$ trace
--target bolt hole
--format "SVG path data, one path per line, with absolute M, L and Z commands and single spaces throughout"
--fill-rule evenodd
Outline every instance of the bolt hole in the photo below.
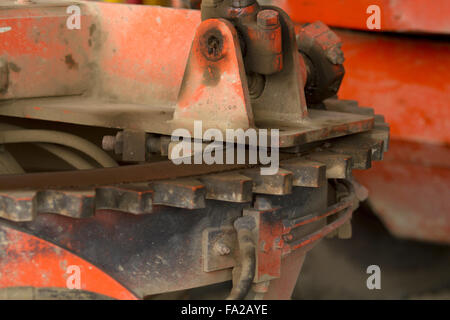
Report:
M 207 41 L 208 55 L 216 57 L 219 55 L 220 55 L 221 48 L 221 44 L 220 39 L 213 35 L 209 37 Z

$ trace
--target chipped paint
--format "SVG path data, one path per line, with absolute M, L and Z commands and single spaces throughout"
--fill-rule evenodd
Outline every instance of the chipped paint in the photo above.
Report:
M 7 27 L 0 27 L 0 33 L 4 33 L 9 31 L 13 29 L 9 26 L 5 26 Z

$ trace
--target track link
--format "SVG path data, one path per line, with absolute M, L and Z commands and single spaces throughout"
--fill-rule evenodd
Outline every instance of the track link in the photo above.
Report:
M 281 161 L 278 174 L 271 176 L 262 176 L 258 168 L 241 169 L 218 173 L 202 174 L 185 177 L 139 183 L 127 183 L 77 188 L 58 188 L 0 191 L 0 218 L 15 222 L 33 221 L 37 214 L 50 213 L 78 219 L 91 217 L 100 211 L 113 211 L 124 212 L 136 215 L 149 214 L 155 211 L 155 207 L 164 206 L 193 210 L 205 208 L 206 199 L 235 203 L 247 203 L 253 200 L 255 194 L 284 196 L 291 194 L 293 188 L 300 187 L 317 188 L 326 183 L 328 179 L 351 179 L 353 169 L 369 169 L 374 161 L 382 160 L 384 152 L 388 151 L 389 135 L 389 127 L 382 116 L 375 115 L 373 109 L 359 107 L 355 101 L 328 99 L 325 103 L 326 108 L 333 111 L 373 115 L 375 119 L 374 128 L 370 131 L 328 140 L 306 151 L 302 148 L 291 148 L 290 153 L 294 155 L 289 159 Z

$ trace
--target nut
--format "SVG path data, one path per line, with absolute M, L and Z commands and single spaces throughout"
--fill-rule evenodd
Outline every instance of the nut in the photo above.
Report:
M 216 242 L 214 245 L 214 250 L 218 255 L 223 256 L 228 255 L 231 253 L 231 249 L 228 246 L 221 242 Z
M 212 61 L 217 61 L 221 60 L 224 56 L 224 36 L 220 31 L 216 29 L 206 31 L 201 37 L 200 40 L 200 46 L 202 53 L 207 60 Z
M 345 70 L 342 64 L 345 60 L 341 47 L 341 42 L 338 36 L 322 22 L 319 21 L 302 26 L 297 35 L 297 42 L 298 48 L 308 69 L 307 81 L 305 87 L 305 94 L 308 105 L 318 105 L 324 100 L 337 94 L 345 73 Z
M 257 20 L 259 26 L 265 28 L 271 28 L 278 27 L 280 23 L 279 18 L 279 14 L 277 11 L 273 10 L 263 10 L 258 13 Z
M 102 140 L 102 148 L 106 151 L 114 151 L 115 148 L 116 138 L 115 136 L 106 135 L 108 136 L 104 136 Z

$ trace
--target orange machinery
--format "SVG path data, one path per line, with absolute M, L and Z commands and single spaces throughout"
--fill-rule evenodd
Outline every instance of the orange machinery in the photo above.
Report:
M 361 105 L 373 106 L 376 112 L 384 115 L 391 125 L 392 147 L 384 162 L 375 165 L 374 170 L 356 173 L 356 178 L 369 187 L 372 206 L 390 230 L 397 236 L 435 242 L 450 243 L 450 205 L 448 199 L 450 192 L 450 153 L 448 147 L 450 140 L 449 108 L 450 92 L 449 84 L 450 64 L 449 23 L 450 4 L 449 0 L 407 0 L 403 1 L 387 0 L 311 0 L 307 1 L 291 0 L 262 0 L 261 4 L 276 5 L 287 11 L 294 21 L 300 24 L 319 20 L 333 27 L 342 40 L 346 61 L 346 74 L 339 93 L 339 98 L 359 101 Z M 366 23 L 372 13 L 368 8 L 374 5 L 380 7 L 381 30 L 369 30 Z M 138 1 L 132 3 L 180 6 L 169 1 Z M 191 1 L 193 8 L 197 7 L 199 1 Z
M 391 148 L 384 161 L 374 164 L 373 170 L 354 174 L 369 189 L 372 206 L 393 234 L 402 237 L 450 244 L 450 152 L 449 148 L 450 138 L 450 44 L 449 40 L 450 28 L 450 2 L 446 0 L 427 1 L 423 0 L 396 1 L 392 0 L 311 0 L 307 1 L 289 0 L 267 1 L 283 7 L 297 23 L 320 21 L 333 27 L 342 40 L 346 60 L 344 64 L 346 72 L 339 94 L 339 98 L 357 100 L 362 105 L 370 105 L 376 112 L 384 115 L 391 126 Z M 368 30 L 367 21 L 371 14 L 366 9 L 373 4 L 381 8 L 381 30 Z

